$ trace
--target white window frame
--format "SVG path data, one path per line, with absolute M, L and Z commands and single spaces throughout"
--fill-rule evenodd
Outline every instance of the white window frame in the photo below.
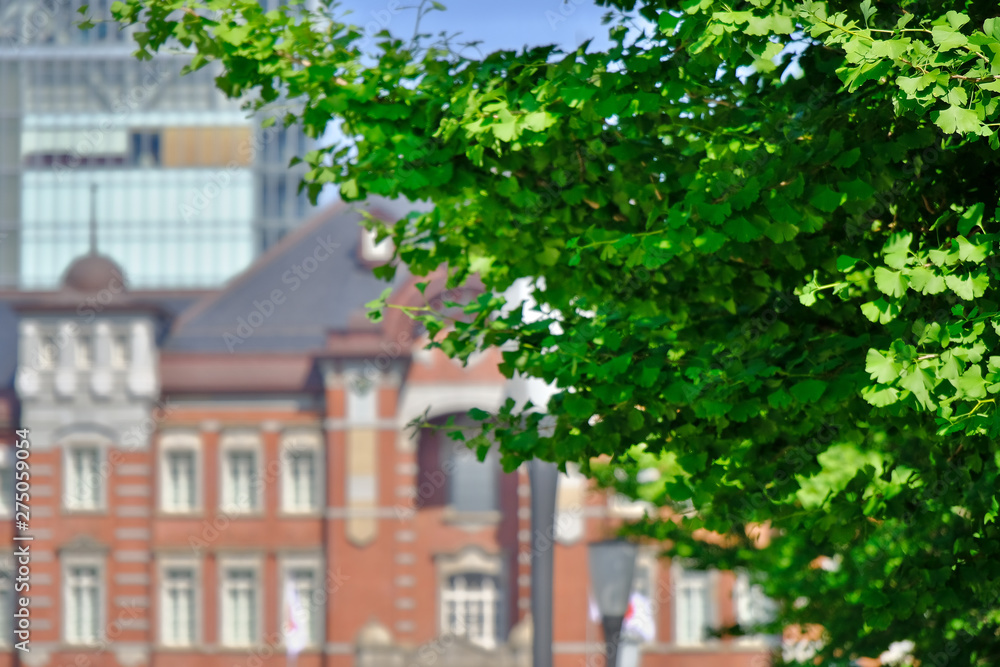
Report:
M 262 578 L 263 572 L 261 556 L 251 555 L 223 556 L 219 558 L 218 577 L 218 638 L 220 646 L 228 649 L 253 647 L 260 644 L 264 633 L 263 620 L 263 598 L 265 591 Z M 247 570 L 253 572 L 254 579 L 251 585 L 254 595 L 254 626 L 251 630 L 252 636 L 248 642 L 241 642 L 236 638 L 230 635 L 227 620 L 227 588 L 229 573 L 234 570 Z
M 64 554 L 60 557 L 62 562 L 61 575 L 62 623 L 62 636 L 64 643 L 70 646 L 100 646 L 105 639 L 107 619 L 107 600 L 105 559 L 103 555 L 93 554 Z M 71 602 L 72 595 L 70 589 L 71 583 L 70 576 L 72 569 L 85 567 L 96 569 L 97 587 L 96 636 L 88 640 L 73 635 L 71 628 L 77 624 L 72 622 L 73 606 Z
M 258 515 L 263 513 L 264 498 L 263 487 L 264 470 L 263 443 L 258 431 L 231 431 L 223 434 L 220 440 L 219 454 L 220 458 L 219 471 L 220 476 L 219 485 L 220 492 L 219 499 L 220 509 L 229 514 Z M 239 504 L 229 503 L 230 489 L 230 454 L 237 451 L 242 452 L 251 452 L 254 456 L 254 476 L 250 483 L 250 507 L 244 507 Z
M 768 609 L 768 598 L 764 595 L 762 587 L 758 584 L 751 584 L 749 574 L 744 571 L 737 571 L 733 582 L 732 599 L 735 620 L 739 625 L 763 623 L 771 616 Z M 768 643 L 768 635 L 760 633 L 756 633 L 737 637 L 737 644 L 760 646 Z
M 711 646 L 718 640 L 708 637 L 706 631 L 714 627 L 718 626 L 716 596 L 718 590 L 717 581 L 717 573 L 712 570 L 700 570 L 686 569 L 679 563 L 675 561 L 672 565 L 671 572 L 672 598 L 674 602 L 672 612 L 673 624 L 673 642 L 677 647 L 692 648 Z M 682 589 L 689 587 L 694 588 L 690 575 L 695 575 L 704 580 L 705 596 L 705 604 L 702 636 L 697 638 L 681 637 L 681 618 L 682 614 L 681 605 L 683 601 Z
M 64 511 L 84 513 L 105 512 L 107 507 L 108 473 L 110 469 L 108 462 L 108 442 L 102 438 L 80 437 L 74 437 L 63 442 L 62 467 L 62 506 Z M 76 501 L 69 493 L 73 485 L 75 474 L 73 467 L 75 452 L 84 449 L 94 449 L 97 457 L 96 464 L 97 471 L 96 478 L 98 483 L 95 504 L 91 506 Z
M 203 577 L 199 559 L 192 557 L 165 555 L 157 558 L 157 597 L 158 601 L 157 614 L 158 619 L 157 640 L 160 647 L 170 649 L 188 649 L 199 645 L 203 642 L 202 595 Z M 193 630 L 191 644 L 174 643 L 167 640 L 167 606 L 168 602 L 167 587 L 167 572 L 173 569 L 190 569 L 193 574 L 193 608 L 191 621 Z
M 203 451 L 201 435 L 196 432 L 190 431 L 165 432 L 160 438 L 159 445 L 159 467 L 160 471 L 159 480 L 159 505 L 161 513 L 170 514 L 191 514 L 201 511 L 203 500 Z M 170 471 L 169 460 L 172 452 L 190 452 L 193 456 L 193 505 L 189 508 L 178 508 L 170 503 Z
M 323 457 L 323 436 L 321 432 L 313 429 L 295 429 L 283 433 L 280 446 L 281 473 L 281 513 L 292 515 L 319 514 L 325 502 L 323 495 L 323 484 L 325 464 Z M 313 496 L 311 503 L 307 506 L 300 506 L 293 502 L 295 484 L 293 458 L 297 452 L 307 452 L 313 455 L 313 467 L 311 473 Z
M 465 633 L 454 635 L 463 637 L 468 641 L 485 649 L 493 649 L 504 640 L 503 636 L 506 632 L 507 588 L 502 556 L 487 553 L 476 547 L 468 547 L 455 554 L 439 556 L 437 565 L 438 573 L 438 634 L 442 636 L 454 632 L 448 620 L 449 612 L 448 606 L 450 602 L 460 603 L 474 601 L 476 596 L 468 596 L 465 591 L 450 588 L 451 579 L 465 575 L 478 575 L 492 579 L 495 583 L 494 591 L 496 606 L 492 613 L 484 612 L 484 636 L 475 638 L 469 636 Z
M 281 557 L 279 569 L 280 579 L 278 588 L 280 592 L 278 596 L 280 607 L 278 617 L 281 624 L 279 631 L 284 645 L 284 629 L 288 619 L 285 583 L 293 570 L 311 570 L 313 578 L 314 591 L 324 591 L 324 576 L 323 559 L 321 554 L 296 554 Z M 310 637 L 305 649 L 319 649 L 325 644 L 325 611 L 327 596 L 323 595 L 313 603 L 312 595 L 304 596 L 300 593 L 300 602 L 309 609 L 311 624 Z

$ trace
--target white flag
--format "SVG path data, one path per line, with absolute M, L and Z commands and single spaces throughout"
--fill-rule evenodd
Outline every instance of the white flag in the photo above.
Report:
M 285 614 L 286 618 L 285 631 L 285 640 L 288 657 L 293 658 L 308 644 L 308 628 L 306 627 L 307 615 L 293 581 L 289 578 L 286 582 L 285 591 Z
M 588 610 L 589 618 L 592 623 L 597 623 L 601 621 L 601 613 L 595 600 L 592 593 L 588 593 Z
M 628 608 L 623 624 L 622 630 L 623 634 L 627 634 L 638 638 L 645 642 L 652 642 L 655 638 L 655 625 L 652 612 L 652 606 L 649 598 L 639 592 L 633 592 L 630 597 Z

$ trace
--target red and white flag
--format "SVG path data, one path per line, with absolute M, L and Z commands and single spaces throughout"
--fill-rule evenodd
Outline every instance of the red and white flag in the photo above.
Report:
M 285 589 L 285 618 L 285 639 L 287 654 L 291 665 L 295 658 L 308 643 L 308 630 L 306 626 L 307 615 L 293 580 L 287 579 Z
M 641 639 L 645 642 L 652 642 L 655 638 L 655 623 L 653 618 L 651 601 L 644 595 L 638 592 L 632 592 L 630 597 L 627 611 L 623 622 L 622 633 Z

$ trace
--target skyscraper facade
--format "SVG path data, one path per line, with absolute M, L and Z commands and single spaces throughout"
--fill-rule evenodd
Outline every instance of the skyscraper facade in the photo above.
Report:
M 141 63 L 132 56 L 135 46 L 130 33 L 111 21 L 107 0 L 0 0 L 0 288 L 45 289 L 56 286 L 70 260 L 88 249 L 90 218 L 96 222 L 98 249 L 122 265 L 133 287 L 184 288 L 216 286 L 246 267 L 256 255 L 272 245 L 307 214 L 308 202 L 297 191 L 302 169 L 288 169 L 290 158 L 305 151 L 305 138 L 297 128 L 261 127 L 236 100 L 229 100 L 215 88 L 212 66 L 181 76 L 191 54 L 179 50 Z M 77 27 L 83 3 L 96 26 L 84 31 Z

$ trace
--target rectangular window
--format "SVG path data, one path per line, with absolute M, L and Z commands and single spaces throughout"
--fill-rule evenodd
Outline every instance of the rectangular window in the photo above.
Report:
M 286 592 L 285 597 L 282 618 L 287 630 L 291 620 L 291 613 L 295 612 L 295 621 L 297 626 L 305 628 L 307 646 L 315 646 L 319 645 L 321 611 L 320 607 L 312 602 L 313 593 L 319 584 L 317 569 L 310 567 L 293 567 L 288 569 L 287 575 L 291 581 L 297 597 L 297 609 L 293 610 L 292 605 L 293 600 L 289 600 Z
M 135 166 L 148 167 L 160 165 L 161 161 L 160 148 L 160 133 L 157 131 L 144 131 L 131 133 L 130 160 L 131 164 Z
M 225 455 L 225 465 L 223 485 L 223 499 L 225 508 L 231 511 L 244 512 L 257 510 L 257 457 L 255 451 L 241 450 L 228 450 Z
M 195 624 L 196 604 L 195 600 L 196 588 L 196 578 L 194 569 L 190 567 L 167 567 L 163 572 L 161 619 L 162 644 L 169 646 L 194 646 L 196 628 Z
M 316 452 L 308 449 L 291 449 L 286 452 L 283 491 L 283 503 L 285 512 L 296 513 L 309 512 L 317 509 L 317 485 L 316 481 L 318 469 Z
M 258 609 L 256 571 L 251 567 L 230 567 L 224 571 L 222 596 L 222 643 L 227 646 L 250 646 L 256 642 L 258 633 Z
M 466 573 L 449 577 L 442 593 L 442 633 L 466 638 L 471 642 L 488 649 L 496 646 L 499 635 L 500 620 L 500 599 L 497 577 L 478 573 Z
M 165 457 L 163 509 L 170 512 L 190 512 L 196 508 L 196 452 L 188 449 L 178 449 L 166 452 Z
M 99 459 L 100 450 L 96 447 L 73 447 L 67 451 L 65 483 L 66 485 L 65 504 L 67 508 L 77 510 L 92 510 L 99 509 L 101 504 L 101 483 Z
M 71 565 L 66 570 L 65 595 L 65 612 L 66 616 L 65 639 L 68 643 L 79 645 L 96 644 L 100 639 L 100 569 L 94 565 Z
M 674 570 L 675 602 L 675 640 L 678 645 L 688 646 L 701 644 L 706 641 L 710 624 L 710 609 L 711 605 L 709 572 L 685 570 L 678 568 Z

